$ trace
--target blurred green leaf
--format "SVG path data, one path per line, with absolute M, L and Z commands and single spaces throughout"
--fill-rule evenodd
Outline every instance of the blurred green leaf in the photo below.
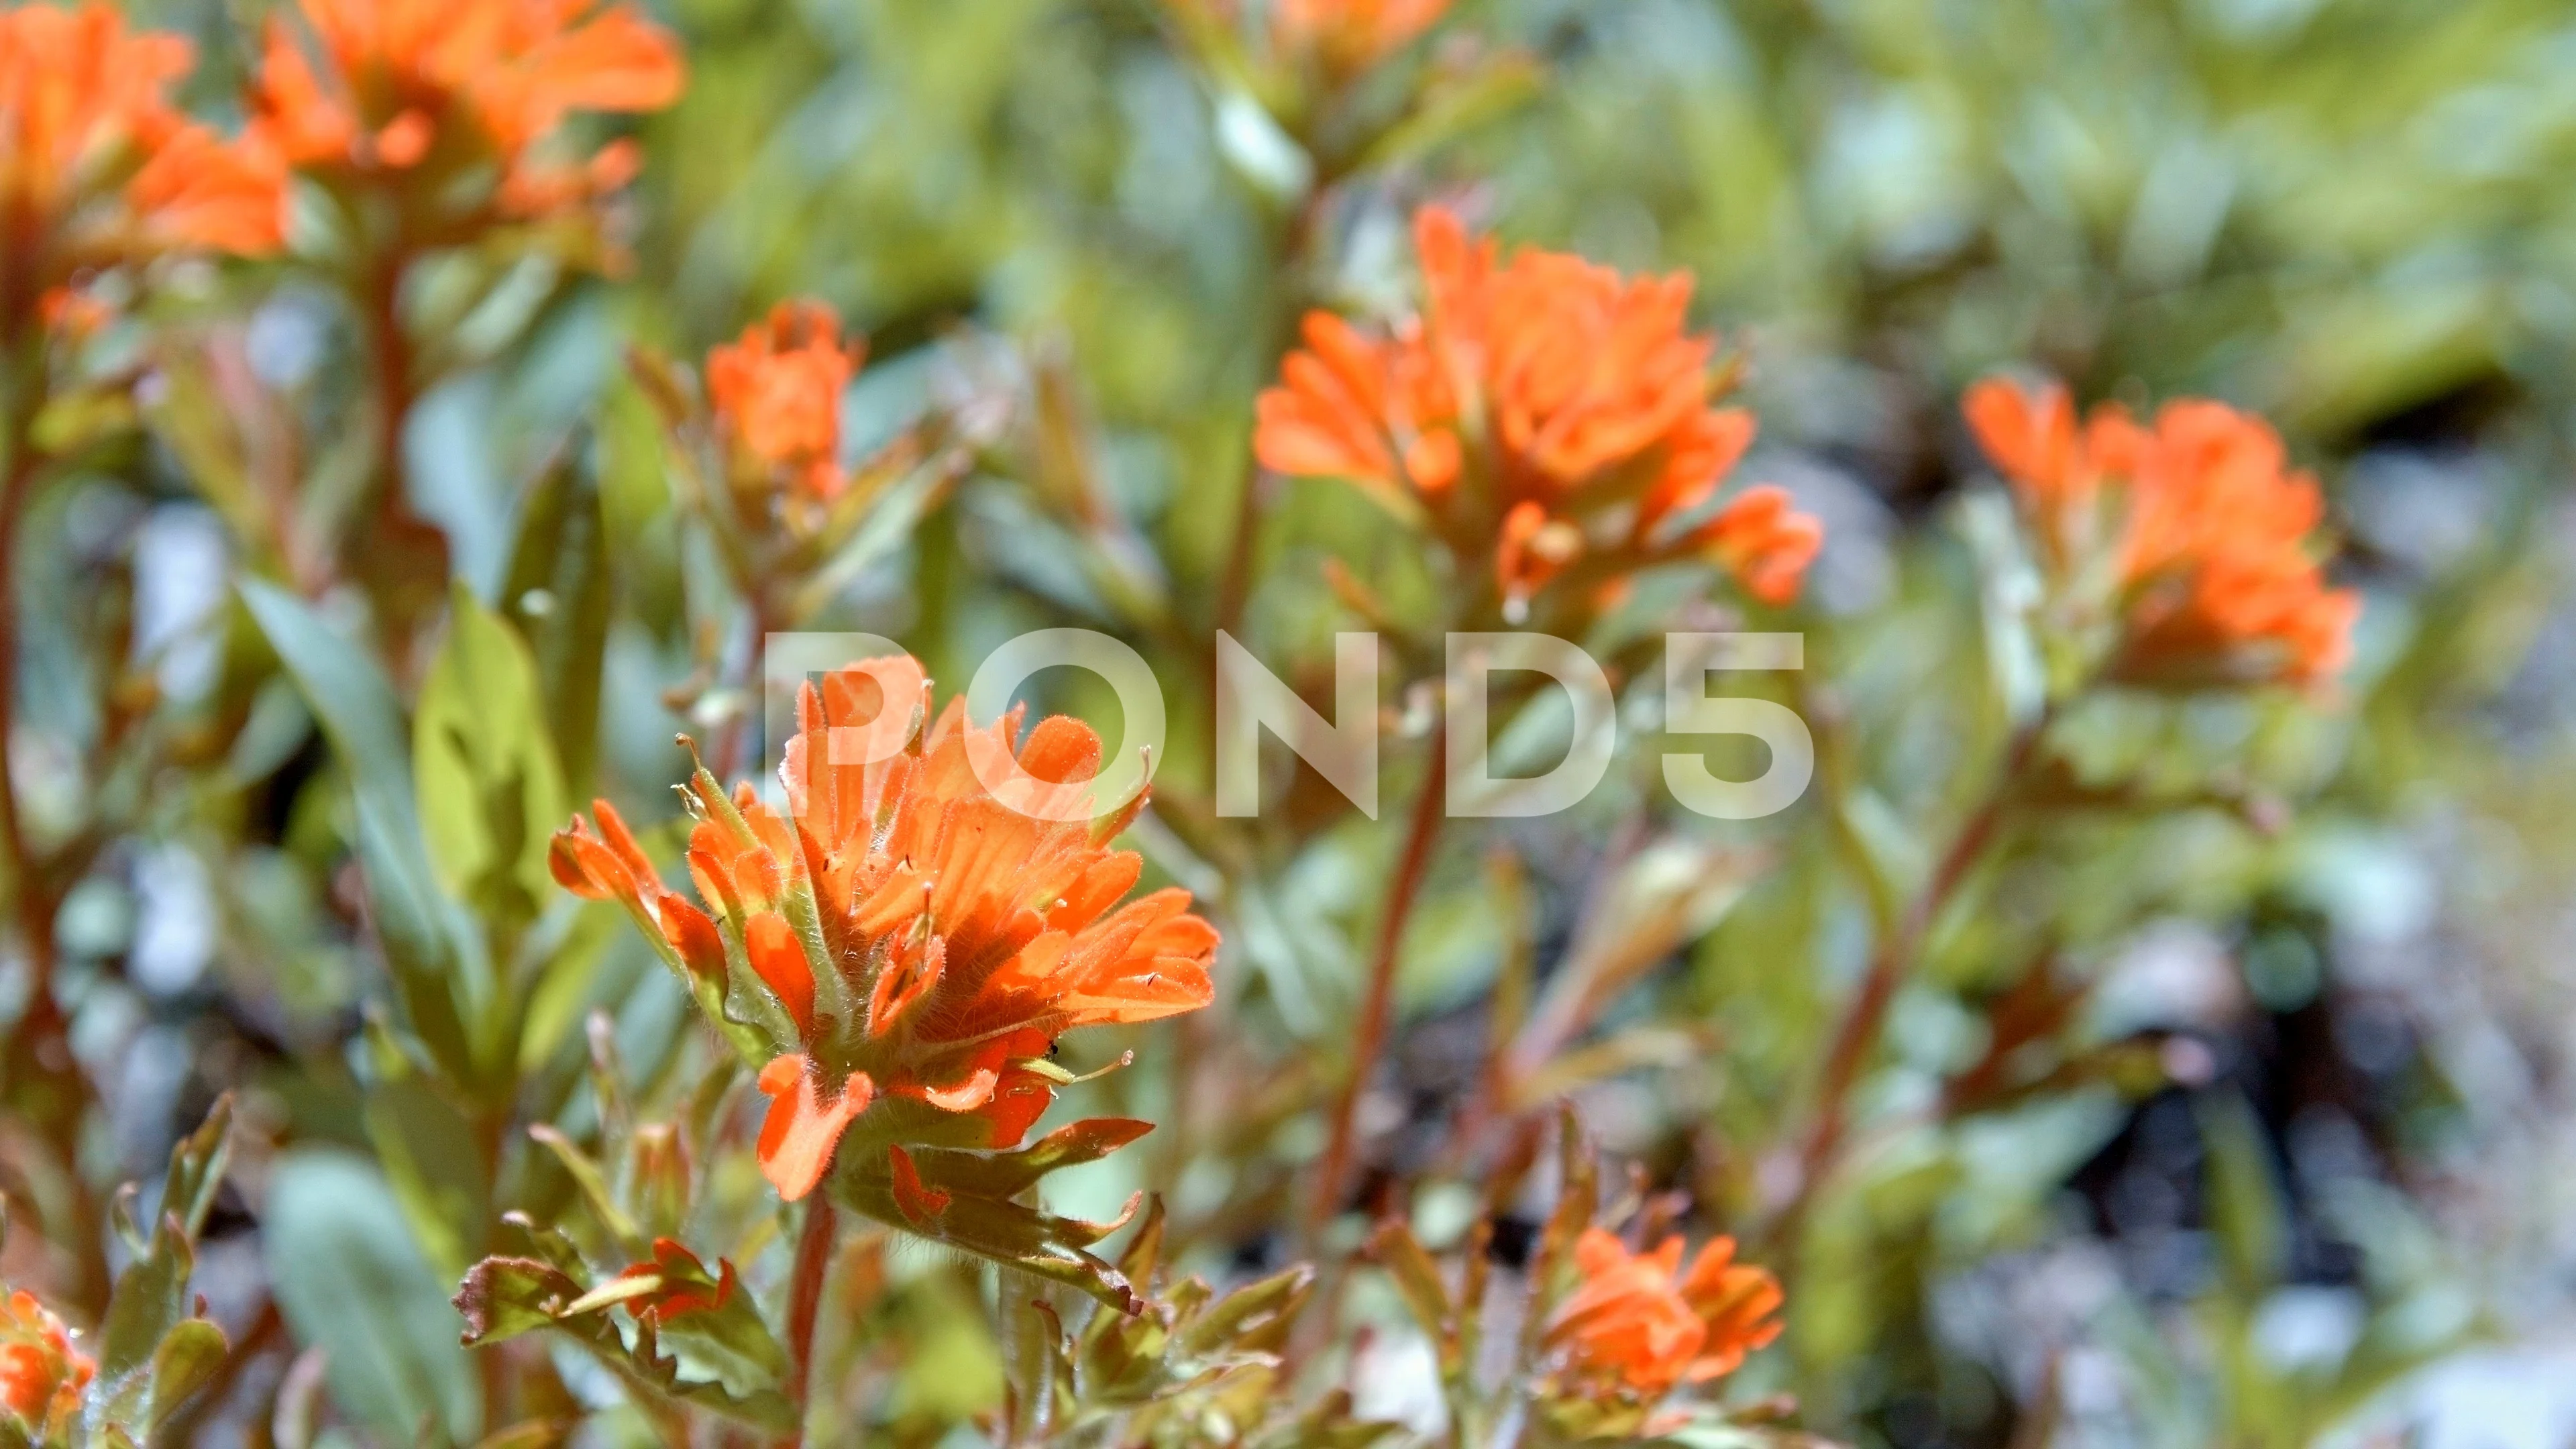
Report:
M 325 1149 L 300 1149 L 281 1155 L 272 1168 L 262 1227 L 268 1271 L 279 1306 L 298 1342 L 323 1348 L 332 1399 L 360 1425 L 389 1442 L 409 1443 L 423 1432 L 450 1442 L 471 1442 L 481 1430 L 482 1403 L 474 1370 L 457 1344 L 447 1291 L 412 1240 L 403 1209 L 380 1172 L 359 1157 Z
M 452 1073 L 470 1079 L 474 1060 L 455 988 L 464 988 L 468 1002 L 485 998 L 472 979 L 451 981 L 451 972 L 472 959 L 458 948 L 457 934 L 423 835 L 400 704 L 383 672 L 363 650 L 324 622 L 305 602 L 265 581 L 246 578 L 240 586 L 245 603 L 300 690 L 348 772 L 357 806 L 358 845 L 375 911 L 373 921 L 395 969 L 408 1024 Z
M 528 922 L 552 889 L 545 859 L 551 834 L 570 815 L 536 673 L 526 644 L 504 620 L 484 608 L 461 583 L 453 588 L 448 639 L 423 684 L 413 731 L 414 770 L 430 857 L 448 891 L 500 923 Z
M 2221 1263 L 2232 1290 L 2250 1300 L 2268 1291 L 2282 1276 L 2289 1248 L 2288 1213 L 2272 1159 L 2250 1110 L 2237 1096 L 2219 1095 L 2203 1100 L 2197 1112 L 2207 1153 L 2210 1227 L 2220 1250 Z
M 377 1160 L 424 1257 L 441 1281 L 458 1276 L 483 1252 L 492 1212 L 490 1174 L 474 1124 L 418 1070 L 384 1075 L 365 1089 L 364 1116 Z
M 553 747 L 565 797 L 579 800 L 590 793 L 599 736 L 600 687 L 612 596 L 604 498 L 577 446 L 544 475 L 527 501 L 497 608 L 526 639 L 539 687 L 540 713 Z

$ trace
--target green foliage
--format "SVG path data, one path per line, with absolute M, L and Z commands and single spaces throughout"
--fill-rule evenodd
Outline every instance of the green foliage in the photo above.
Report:
M 327 1346 L 324 1364 L 333 1402 L 369 1432 L 395 1441 L 426 1434 L 448 1442 L 473 1443 L 483 1424 L 473 1367 L 457 1344 L 447 1291 L 414 1240 L 404 1208 L 382 1174 L 362 1158 L 320 1148 L 288 1156 L 272 1167 L 266 1216 L 268 1271 L 281 1311 L 302 1342 Z

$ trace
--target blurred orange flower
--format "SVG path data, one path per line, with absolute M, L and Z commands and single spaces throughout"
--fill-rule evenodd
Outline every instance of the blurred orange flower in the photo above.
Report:
M 72 10 L 38 3 L 0 11 L 0 323 L 31 316 L 40 305 L 61 315 L 70 305 L 52 294 L 85 270 L 186 248 L 258 254 L 278 245 L 285 216 L 284 172 L 259 147 L 224 141 L 171 106 L 164 92 L 191 67 L 191 46 L 177 35 L 129 31 L 120 13 L 105 3 L 91 3 Z
M 1776 604 L 1794 599 L 1822 532 L 1778 487 L 1752 487 L 1710 506 L 1755 433 L 1749 412 L 1711 406 L 1713 341 L 1684 332 L 1688 275 L 1632 279 L 1572 255 L 1525 248 L 1505 259 L 1493 239 L 1472 239 L 1451 212 L 1426 206 L 1414 225 L 1428 298 L 1423 314 L 1376 339 L 1327 311 L 1307 315 L 1303 347 L 1284 360 L 1280 383 L 1259 398 L 1255 449 L 1263 465 L 1285 475 L 1348 478 L 1407 508 L 1423 508 L 1455 548 L 1490 549 L 1506 613 L 1516 613 L 1551 579 L 1581 569 L 1605 585 L 1644 565 L 1698 553 L 1723 564 L 1757 599 Z
M 1748 1353 L 1776 1339 L 1782 1325 L 1774 1315 L 1784 1300 L 1777 1281 L 1764 1269 L 1733 1263 L 1734 1241 L 1723 1236 L 1710 1241 L 1683 1274 L 1683 1240 L 1669 1237 L 1653 1252 L 1632 1254 L 1614 1234 L 1597 1227 L 1586 1229 L 1574 1249 L 1582 1282 L 1551 1316 L 1544 1343 L 1560 1362 L 1569 1385 L 1585 1392 L 1622 1393 L 1651 1402 L 1683 1382 L 1702 1382 L 1733 1371 Z
M 1450 0 L 1283 0 L 1276 13 L 1276 24 L 1285 48 L 1315 54 L 1331 72 L 1346 75 L 1365 70 L 1426 31 L 1447 10 Z
M 888 1153 L 896 1200 L 909 1217 L 939 1212 L 947 1196 L 922 1187 L 901 1145 L 1012 1147 L 1045 1110 L 1064 1075 L 1045 1059 L 1061 1033 L 1090 1025 L 1145 1022 L 1206 1006 L 1217 934 L 1173 888 L 1118 906 L 1142 875 L 1141 857 L 1108 845 L 1142 807 L 1144 796 L 1097 820 L 1083 808 L 1102 759 L 1098 736 L 1070 717 L 1044 719 L 1015 751 L 1020 711 L 979 730 L 955 700 L 924 729 L 928 686 L 918 661 L 899 655 L 848 667 L 801 691 L 799 734 L 788 744 L 783 772 L 790 812 L 783 820 L 744 786 L 730 797 L 701 769 L 687 790 L 696 824 L 686 856 L 703 910 L 662 888 L 638 844 L 606 802 L 596 804 L 597 835 L 576 822 L 553 842 L 556 878 L 580 895 L 623 900 L 711 998 L 764 1021 L 772 1055 L 758 1081 L 771 1102 L 757 1148 L 764 1173 L 789 1201 L 813 1190 L 855 1124 Z M 977 776 L 1013 762 L 1036 784 L 1028 814 L 995 797 Z
M 707 362 L 708 389 L 719 423 L 731 446 L 749 459 L 753 475 L 766 479 L 784 471 L 790 485 L 812 501 L 830 502 L 848 481 L 839 461 L 841 396 L 864 357 L 864 343 L 854 338 L 845 345 L 830 307 L 811 300 L 780 303 L 765 321 L 748 326 L 737 342 L 713 348 Z
M 26 1291 L 12 1291 L 0 1306 L 0 1405 L 27 1427 L 38 1442 L 51 1442 L 48 1427 L 64 1429 L 78 1413 L 80 1397 L 97 1369 L 93 1360 L 73 1346 L 70 1333 L 60 1319 Z
M 2110 667 L 2114 677 L 2149 682 L 2314 682 L 2334 675 L 2349 658 L 2350 631 L 2361 609 L 2357 593 L 2325 586 L 2317 532 L 2324 519 L 2324 498 L 2313 476 L 2290 467 L 2279 435 L 2264 420 L 2203 398 L 2171 401 L 2144 427 L 2116 404 L 2097 407 L 2079 429 L 2066 390 L 2053 384 L 2032 390 L 1992 378 L 1971 389 L 1962 408 L 1982 447 L 2014 487 L 2052 568 L 2067 574 L 2100 556 L 2116 574 L 2124 636 Z
M 545 214 L 622 186 L 636 169 L 634 148 L 620 141 L 576 163 L 543 158 L 540 145 L 574 111 L 640 113 L 672 105 L 686 82 L 677 42 L 630 5 L 556 0 L 298 0 L 315 46 L 308 49 L 282 17 L 272 19 L 253 103 L 262 133 L 295 165 L 367 174 L 402 173 L 442 164 L 459 171 L 498 164 L 501 210 L 522 217 Z

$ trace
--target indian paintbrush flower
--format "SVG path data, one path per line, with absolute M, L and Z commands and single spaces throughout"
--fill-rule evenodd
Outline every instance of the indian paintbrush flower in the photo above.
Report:
M 1545 1329 L 1544 1348 L 1556 1358 L 1561 1386 L 1583 1394 L 1656 1400 L 1683 1383 L 1703 1382 L 1733 1372 L 1749 1352 L 1771 1343 L 1782 1327 L 1774 1315 L 1784 1299 L 1778 1283 L 1766 1270 L 1733 1262 L 1735 1242 L 1726 1236 L 1711 1239 L 1683 1271 L 1683 1240 L 1671 1236 L 1651 1252 L 1631 1253 L 1616 1235 L 1596 1226 L 1585 1230 L 1574 1246 L 1580 1283 L 1552 1314 Z
M 577 894 L 621 900 L 692 984 L 703 1007 L 752 1066 L 769 1104 L 757 1144 L 761 1169 L 785 1200 L 802 1199 L 837 1170 L 838 1196 L 891 1221 L 991 1253 L 1008 1234 L 989 1227 L 1003 1205 L 981 1204 L 943 1225 L 953 1199 L 991 1187 L 995 1160 L 967 1155 L 1016 1147 L 1072 1075 L 1049 1060 L 1058 1037 L 1080 1027 L 1150 1021 L 1206 1005 L 1217 934 L 1174 888 L 1120 904 L 1142 876 L 1142 858 L 1110 844 L 1142 807 L 1143 794 L 1094 819 L 1087 807 L 1102 748 L 1090 728 L 1065 716 L 1042 720 L 1018 746 L 1019 711 L 979 729 L 956 700 L 932 719 L 921 665 L 900 655 L 848 667 L 805 687 L 782 772 L 789 809 L 782 817 L 745 786 L 730 795 L 702 767 L 684 791 L 695 819 L 686 857 L 699 905 L 666 888 L 617 811 L 600 801 L 594 831 L 578 823 L 554 838 L 554 873 Z M 1149 1124 L 1102 1119 L 1065 1128 L 1030 1180 L 1069 1149 L 1096 1157 L 1141 1134 Z M 1006 801 L 984 783 L 996 769 L 1019 772 L 1025 793 Z
M 1987 380 L 1969 391 L 1963 410 L 1982 447 L 2008 481 L 2038 541 L 2044 567 L 2065 589 L 2102 594 L 2117 625 L 2105 668 L 2109 677 L 2139 683 L 2184 684 L 2323 681 L 2343 667 L 2360 602 L 2357 593 L 2327 587 L 2321 566 L 2324 499 L 2314 477 L 2290 467 L 2278 434 L 2261 419 L 2204 398 L 2170 401 L 2143 425 L 2115 404 L 2098 407 L 2079 425 L 2065 389 Z
M 1427 299 L 1421 314 L 1376 337 L 1328 311 L 1307 314 L 1303 347 L 1283 362 L 1280 384 L 1260 396 L 1255 446 L 1262 465 L 1287 476 L 1347 478 L 1404 515 L 1424 518 L 1464 561 L 1488 559 L 1494 592 L 1506 618 L 1520 618 L 1541 589 L 1558 580 L 1612 590 L 1640 567 L 1701 555 L 1727 568 L 1753 596 L 1774 605 L 1792 600 L 1822 537 L 1816 520 L 1793 509 L 1785 490 L 1764 485 L 1717 495 L 1755 433 L 1751 413 L 1712 405 L 1726 383 L 1712 368 L 1714 341 L 1684 331 L 1688 275 L 1630 279 L 1576 256 L 1525 247 L 1506 257 L 1494 240 L 1473 238 L 1450 211 L 1434 206 L 1418 213 L 1414 228 Z
M 222 139 L 172 106 L 165 92 L 190 68 L 192 49 L 181 36 L 129 30 L 121 14 L 104 3 L 89 3 L 74 10 L 38 3 L 0 11 L 0 337 L 13 336 L 31 319 L 58 324 L 88 311 L 74 290 L 93 272 L 187 250 L 255 254 L 277 247 L 285 219 L 284 172 L 260 146 Z
M 841 396 L 864 359 L 864 344 L 855 337 L 844 344 L 837 319 L 825 304 L 808 300 L 780 303 L 764 321 L 750 325 L 735 343 L 714 347 L 707 360 L 707 387 L 731 477 L 761 493 L 789 493 L 805 503 L 829 504 L 849 481 L 839 460 Z
M 19 1422 L 36 1442 L 49 1442 L 78 1415 L 81 1396 L 96 1371 L 95 1361 L 78 1349 L 64 1323 L 32 1295 L 22 1290 L 9 1292 L 0 1303 L 0 1407 Z
M 477 191 L 501 217 L 530 220 L 578 208 L 630 180 L 639 162 L 633 145 L 618 141 L 585 156 L 566 150 L 557 138 L 562 121 L 574 112 L 643 113 L 671 105 L 685 86 L 684 64 L 674 39 L 629 5 L 570 0 L 300 0 L 301 29 L 282 16 L 272 18 L 253 100 L 256 131 L 293 165 L 337 186 L 391 184 L 430 198 L 485 176 Z M 415 243 L 451 242 L 432 225 Z

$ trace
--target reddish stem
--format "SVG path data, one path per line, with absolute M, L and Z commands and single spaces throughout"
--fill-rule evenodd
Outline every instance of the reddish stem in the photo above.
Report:
M 1801 1150 L 1794 1195 L 1777 1216 L 1773 1239 L 1785 1242 L 1794 1234 L 1822 1181 L 1836 1166 L 1847 1140 L 1849 1097 L 1880 1035 L 1896 993 L 1913 968 L 1934 922 L 1990 847 L 2036 754 L 2048 720 L 2045 715 L 2016 734 L 1995 787 L 1954 837 L 1919 894 L 1877 946 L 1861 984 L 1839 1022 L 1820 1078 L 1815 1119 Z
M 802 1444 L 812 1364 L 813 1344 L 825 1281 L 836 1240 L 837 1217 L 829 1200 L 819 1194 L 809 1197 L 794 1264 L 787 1321 L 789 1369 L 784 1391 L 797 1413 L 797 1429 L 789 1444 Z
M 1435 721 L 1425 779 L 1419 792 L 1382 919 L 1378 943 L 1357 1028 L 1351 1066 L 1335 1104 L 1328 1145 L 1316 1171 L 1307 1224 L 1307 1239 L 1315 1242 L 1340 1205 L 1355 1148 L 1357 1109 L 1382 1057 L 1391 1025 L 1393 987 L 1404 932 L 1445 813 L 1446 734 L 1444 721 Z

